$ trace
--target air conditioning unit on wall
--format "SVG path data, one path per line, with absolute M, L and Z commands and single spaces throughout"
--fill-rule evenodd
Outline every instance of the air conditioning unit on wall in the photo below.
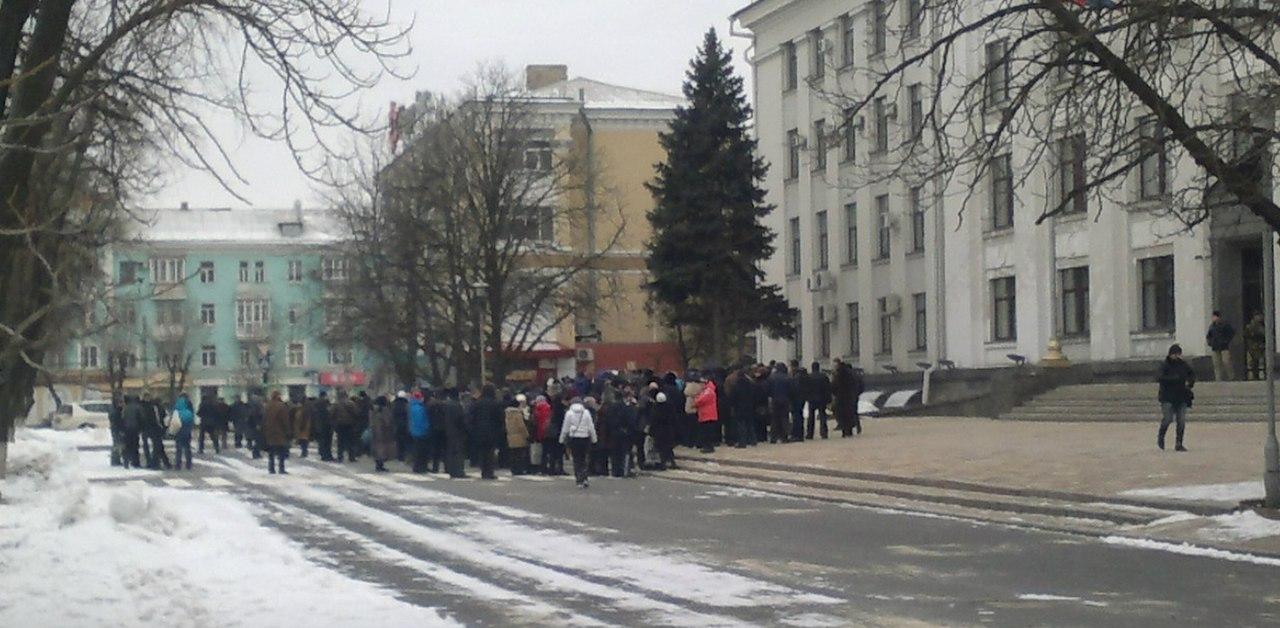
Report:
M 576 361 L 581 362 L 594 362 L 594 348 L 577 348 L 575 354 Z

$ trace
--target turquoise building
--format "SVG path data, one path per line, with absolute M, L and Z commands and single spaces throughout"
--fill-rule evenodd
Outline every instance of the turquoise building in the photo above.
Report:
M 125 366 L 125 390 L 166 392 L 171 376 L 185 370 L 185 390 L 195 398 L 206 395 L 231 396 L 277 389 L 296 398 L 335 388 L 362 389 L 375 384 L 371 357 L 352 342 L 338 321 L 336 296 L 347 275 L 347 263 L 336 247 L 339 241 L 333 216 L 321 210 L 197 209 L 184 206 L 177 209 L 141 210 L 129 243 L 113 247 L 104 257 L 103 270 L 113 284 L 104 299 L 86 314 L 86 330 L 68 346 L 59 378 L 64 386 L 78 383 L 105 393 L 109 359 Z

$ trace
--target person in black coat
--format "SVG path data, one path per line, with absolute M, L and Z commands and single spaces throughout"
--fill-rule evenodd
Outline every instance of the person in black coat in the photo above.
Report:
M 1183 359 L 1181 345 L 1175 344 L 1170 347 L 1166 358 L 1161 365 L 1158 378 L 1159 388 L 1158 399 L 1161 405 L 1162 417 L 1157 437 L 1157 445 L 1162 451 L 1165 447 L 1165 435 L 1170 424 L 1176 422 L 1176 451 L 1185 452 L 1184 441 L 1185 425 L 1187 409 L 1191 406 L 1194 396 L 1192 389 L 1195 383 L 1195 373 Z
M 801 442 L 805 439 L 804 426 L 804 417 L 805 405 L 813 395 L 813 384 L 812 379 L 804 367 L 793 364 L 792 370 L 793 388 L 793 395 L 791 399 L 791 437 L 793 441 Z
M 440 403 L 427 411 L 433 423 L 439 422 L 444 429 L 445 445 L 445 469 L 452 478 L 466 478 L 465 461 L 467 437 L 466 415 L 458 399 L 458 389 L 447 389 Z
M 202 398 L 196 413 L 200 420 L 198 444 L 197 453 L 204 453 L 206 436 L 210 437 L 213 442 L 215 452 L 220 453 L 221 445 L 218 439 L 216 430 L 218 418 L 217 400 L 211 396 L 206 396 Z
M 828 439 L 828 414 L 827 409 L 832 400 L 832 386 L 831 381 L 818 362 L 813 362 L 810 376 L 811 384 L 810 395 L 807 399 L 809 403 L 809 413 L 806 424 L 806 438 L 812 440 L 815 436 L 815 421 L 820 427 L 819 434 L 822 439 Z
M 234 441 L 234 447 L 239 450 L 244 445 L 248 431 L 247 421 L 248 417 L 248 406 L 243 400 L 241 396 L 237 394 L 233 402 L 230 406 L 229 412 L 231 425 L 235 432 Z
M 655 404 L 651 412 L 650 434 L 654 440 L 654 448 L 659 453 L 659 469 L 675 469 L 674 448 L 676 441 L 676 424 L 683 418 L 684 412 L 683 396 L 677 384 L 673 373 L 668 373 L 664 378 L 655 397 Z
M 147 421 L 146 414 L 150 412 L 150 404 L 145 405 L 135 396 L 125 396 L 125 405 L 121 415 L 122 419 L 124 438 L 122 458 L 125 469 L 131 467 L 138 468 L 142 466 L 139 451 L 139 439 L 144 425 Z
M 468 414 L 468 431 L 472 438 L 476 448 L 477 462 L 481 469 L 481 479 L 496 479 L 495 470 L 495 450 L 505 438 L 505 406 L 496 397 L 496 390 L 492 384 L 487 383 L 482 386 L 480 397 L 472 405 Z
M 143 429 L 144 443 L 150 443 L 147 458 L 147 465 L 149 469 L 172 469 L 172 464 L 164 447 L 164 437 L 167 431 L 166 419 L 168 414 L 163 405 L 158 399 L 151 399 L 148 405 L 147 421 Z
M 726 380 L 728 404 L 733 423 L 736 429 L 735 442 L 735 447 L 740 448 L 756 445 L 756 428 L 755 424 L 757 395 L 755 389 L 756 384 L 752 377 L 748 367 L 743 367 L 737 371 Z
M 773 443 L 786 443 L 791 441 L 787 424 L 788 414 L 791 410 L 794 384 L 792 378 L 788 375 L 786 366 L 778 363 L 767 381 L 770 400 L 770 419 L 769 441 Z
M 334 430 L 331 418 L 331 407 L 326 391 L 321 391 L 316 401 L 312 416 L 312 439 L 316 444 L 321 461 L 333 461 L 333 438 Z

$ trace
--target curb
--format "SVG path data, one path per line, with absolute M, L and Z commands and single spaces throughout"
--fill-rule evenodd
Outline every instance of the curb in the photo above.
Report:
M 686 460 L 724 465 L 875 482 L 1014 497 L 1047 499 L 1079 503 L 1100 503 L 1187 512 L 1202 516 L 1213 516 L 1233 513 L 1242 510 L 1240 506 L 1229 507 L 1203 502 L 1188 501 L 1184 502 L 1148 499 L 1120 496 L 1106 496 L 1066 491 L 1009 487 L 954 480 L 944 480 L 893 475 L 870 472 L 849 471 L 804 465 L 797 465 L 751 460 L 725 459 L 695 455 L 683 455 Z

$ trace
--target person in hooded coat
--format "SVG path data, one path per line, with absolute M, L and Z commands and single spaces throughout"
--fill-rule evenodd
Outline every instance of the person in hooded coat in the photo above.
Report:
M 408 431 L 413 440 L 412 469 L 414 473 L 424 473 L 427 468 L 430 444 L 430 427 L 429 415 L 422 391 L 414 391 L 412 398 L 408 402 Z
M 372 433 L 371 448 L 375 463 L 375 472 L 386 472 L 385 462 L 395 457 L 397 450 L 397 438 L 394 414 L 392 407 L 388 405 L 386 397 L 380 395 L 373 404 L 370 428 Z
M 189 398 L 186 393 L 182 393 L 175 402 L 174 412 L 179 422 L 179 427 L 175 437 L 175 451 L 174 468 L 179 470 L 183 469 L 182 462 L 185 453 L 186 461 L 186 470 L 192 470 L 192 440 L 196 415 L 193 409 Z
M 432 415 L 444 430 L 445 444 L 445 469 L 451 478 L 465 478 L 465 460 L 467 445 L 466 415 L 458 398 L 458 389 L 449 389 L 436 410 Z
M 841 361 L 837 361 L 832 387 L 834 412 L 837 425 L 843 437 L 851 437 L 856 428 L 857 433 L 861 434 L 861 426 L 857 411 L 857 404 L 864 387 L 861 378 L 850 365 Z
M 1176 451 L 1181 452 L 1187 451 L 1184 445 L 1185 426 L 1187 410 L 1192 404 L 1194 397 L 1193 388 L 1196 381 L 1195 371 L 1182 359 L 1182 348 L 1177 344 L 1172 344 L 1165 359 L 1161 364 L 1157 380 L 1159 385 L 1158 400 L 1161 406 L 1162 418 L 1157 436 L 1157 447 L 1164 451 L 1166 432 L 1170 425 L 1176 423 Z
M 719 401 L 717 395 L 717 388 L 714 380 L 708 378 L 694 400 L 698 424 L 701 448 L 701 453 L 713 453 L 719 430 L 718 426 L 719 418 Z
M 264 410 L 263 439 L 267 447 L 270 473 L 277 474 L 276 463 L 279 462 L 279 474 L 286 474 L 285 465 L 293 435 L 293 424 L 290 407 L 282 400 L 280 391 L 272 391 L 270 399 Z
M 589 485 L 589 462 L 588 458 L 591 445 L 597 442 L 597 435 L 593 416 L 581 400 L 574 398 L 566 412 L 559 438 L 559 443 L 568 446 L 572 457 L 576 486 L 586 489 Z

